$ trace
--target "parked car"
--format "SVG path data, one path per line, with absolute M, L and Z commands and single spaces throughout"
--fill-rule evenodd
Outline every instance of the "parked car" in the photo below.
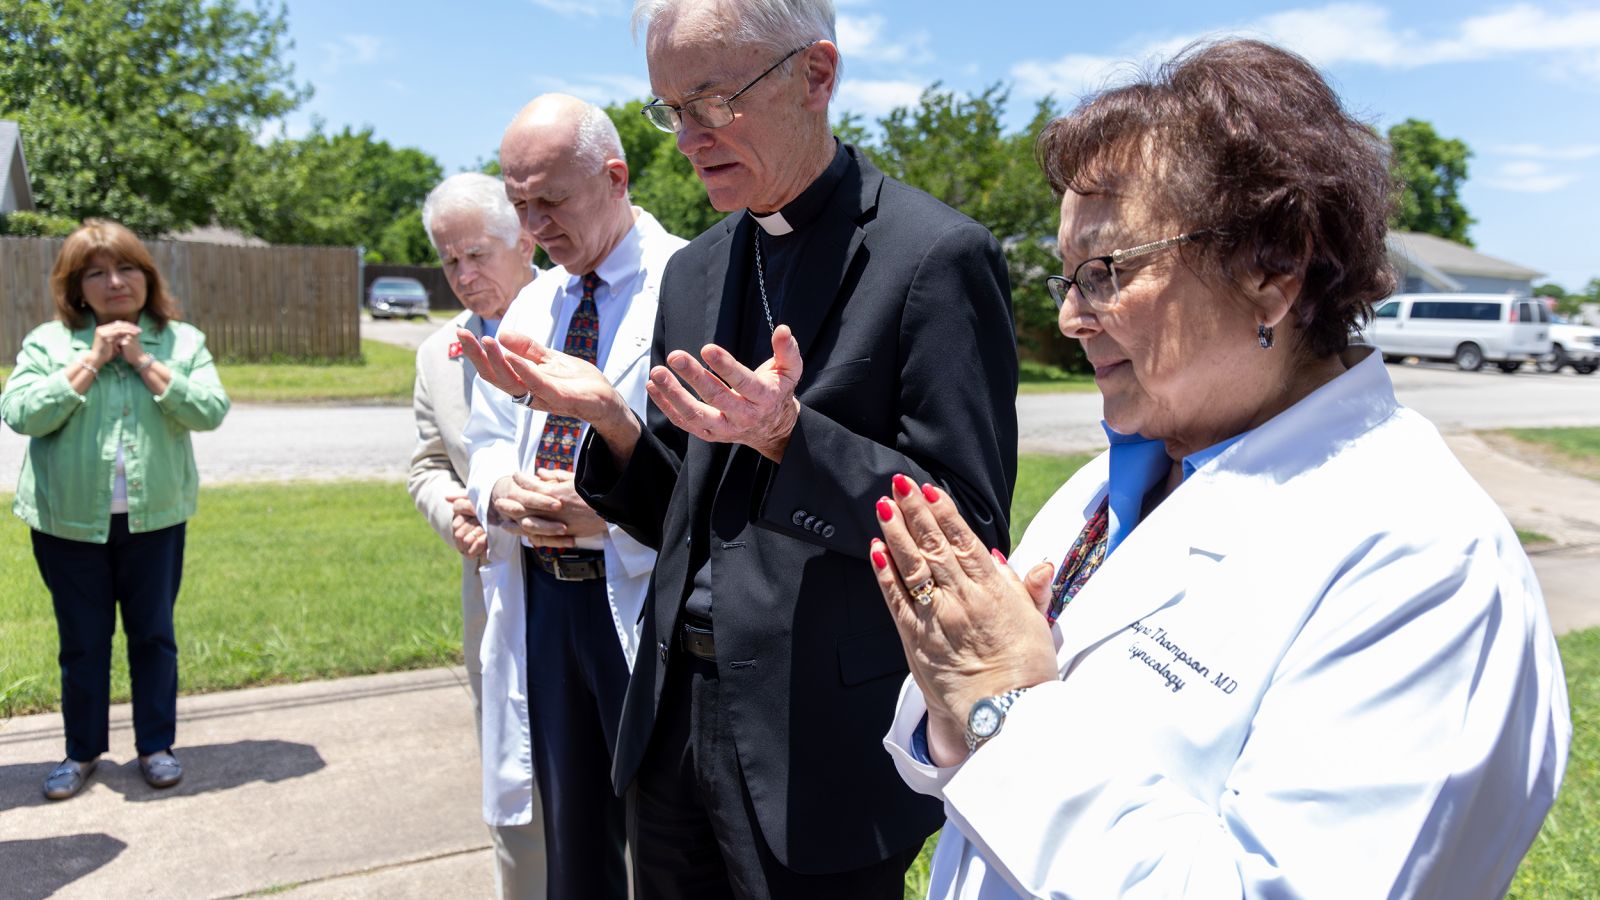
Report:
M 1505 373 L 1515 372 L 1526 361 L 1537 361 L 1551 353 L 1550 313 L 1541 302 L 1508 294 L 1427 294 L 1399 294 L 1380 304 L 1372 320 L 1359 335 L 1361 340 L 1378 348 L 1387 362 L 1410 356 L 1426 359 L 1454 361 L 1461 370 L 1475 371 L 1492 361 Z
M 1573 323 L 1559 316 L 1553 316 L 1550 328 L 1552 347 L 1550 353 L 1538 363 L 1541 371 L 1556 372 L 1565 366 L 1570 366 L 1579 374 L 1588 375 L 1600 368 L 1600 328 Z
M 429 308 L 429 296 L 423 284 L 414 278 L 386 276 L 375 279 L 369 287 L 366 305 L 373 318 L 408 317 L 427 317 Z

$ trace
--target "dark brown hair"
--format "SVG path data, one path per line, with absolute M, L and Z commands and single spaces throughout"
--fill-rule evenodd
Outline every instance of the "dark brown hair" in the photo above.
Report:
M 140 239 L 124 226 L 109 220 L 90 218 L 68 236 L 53 265 L 50 281 L 57 318 L 73 330 L 83 328 L 93 318 L 82 291 L 82 275 L 96 254 L 104 252 L 118 262 L 132 263 L 143 271 L 147 288 L 146 301 L 142 311 L 156 323 L 157 330 L 164 329 L 168 321 L 181 319 L 178 302 L 169 292 L 149 252 Z
M 1391 294 L 1397 282 L 1384 243 L 1393 192 L 1386 143 L 1374 130 L 1351 115 L 1316 69 L 1301 57 L 1257 40 L 1227 40 L 1189 46 L 1147 78 L 1085 98 L 1071 114 L 1051 122 L 1041 133 L 1036 149 L 1040 164 L 1056 193 L 1117 195 L 1133 189 L 1161 220 L 1180 231 L 1208 230 L 1207 239 L 1187 246 L 1183 254 L 1204 274 L 1219 275 L 1231 282 L 1256 270 L 1270 274 L 1303 273 L 1303 287 L 1295 310 L 1305 351 L 1320 359 L 1345 349 L 1351 329 L 1369 316 L 1374 302 Z

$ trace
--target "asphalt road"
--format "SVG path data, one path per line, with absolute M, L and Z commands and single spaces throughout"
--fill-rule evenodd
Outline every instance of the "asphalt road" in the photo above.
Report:
M 410 407 L 237 404 L 218 431 L 193 436 L 203 482 L 210 484 L 241 481 L 332 480 L 355 478 L 403 479 L 416 435 Z M 1600 425 L 1600 374 L 1582 377 L 1569 372 L 1553 375 L 1527 371 L 1508 376 L 1497 371 L 1464 374 L 1447 367 L 1389 365 L 1401 401 L 1427 416 L 1447 432 L 1525 426 Z M 1022 452 L 1074 452 L 1099 450 L 1105 443 L 1099 426 L 1100 398 L 1095 393 L 1021 395 L 1018 401 Z M 0 426 L 0 492 L 14 489 L 27 439 Z M 438 325 L 402 322 L 363 323 L 398 332 L 385 338 L 419 338 Z

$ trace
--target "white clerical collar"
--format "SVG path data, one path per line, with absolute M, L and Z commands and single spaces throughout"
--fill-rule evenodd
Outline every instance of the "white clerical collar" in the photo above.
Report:
M 793 232 L 794 228 L 784 217 L 781 210 L 766 214 L 759 214 L 751 213 L 756 223 L 770 235 L 775 236 L 783 236 Z

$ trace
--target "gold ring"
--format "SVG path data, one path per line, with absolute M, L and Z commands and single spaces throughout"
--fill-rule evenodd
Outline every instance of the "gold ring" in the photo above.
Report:
M 930 577 L 916 585 L 908 588 L 909 595 L 921 606 L 926 606 L 931 603 L 936 586 L 933 578 Z

